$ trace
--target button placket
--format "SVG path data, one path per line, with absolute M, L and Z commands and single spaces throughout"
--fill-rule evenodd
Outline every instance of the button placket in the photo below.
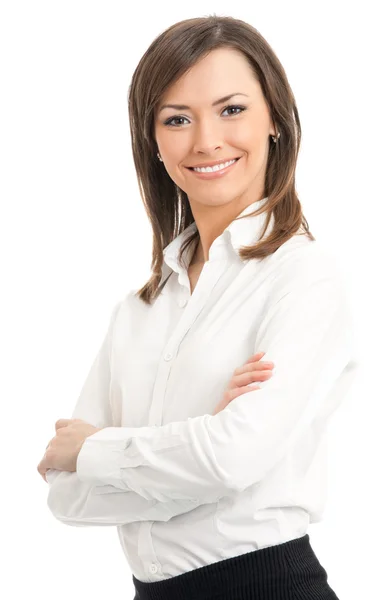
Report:
M 214 288 L 225 271 L 227 263 L 213 261 L 206 264 L 203 270 L 205 280 L 198 291 L 198 295 L 193 294 L 174 331 L 168 341 L 161 356 L 156 375 L 149 415 L 148 425 L 162 425 L 164 405 L 167 383 L 173 363 L 178 352 L 179 346 L 204 308 Z M 162 565 L 157 562 L 157 556 L 153 547 L 151 531 L 153 523 L 145 522 L 140 524 L 138 544 L 139 558 L 151 575 L 162 574 Z

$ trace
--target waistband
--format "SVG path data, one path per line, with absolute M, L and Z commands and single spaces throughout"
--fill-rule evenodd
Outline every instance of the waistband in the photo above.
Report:
M 204 600 L 208 599 L 243 600 L 253 599 L 260 600 L 283 600 L 290 597 L 308 598 L 308 600 L 339 600 L 327 581 L 327 572 L 320 563 L 310 543 L 309 534 L 277 545 L 264 548 L 210 564 L 164 580 L 155 582 L 143 582 L 132 576 L 136 594 L 134 600 Z

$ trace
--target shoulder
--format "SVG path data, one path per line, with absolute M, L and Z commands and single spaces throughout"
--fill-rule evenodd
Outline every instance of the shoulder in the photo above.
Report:
M 293 237 L 282 245 L 272 256 L 272 291 L 275 296 L 282 295 L 295 289 L 295 291 L 307 288 L 316 284 L 326 282 L 341 289 L 344 287 L 344 279 L 341 265 L 336 254 L 328 247 L 318 240 L 312 241 L 306 236 L 301 235 Z
M 118 299 L 112 307 L 110 318 L 111 324 L 113 327 L 119 315 L 124 315 L 131 305 L 136 299 L 136 290 L 131 288 L 125 295 Z

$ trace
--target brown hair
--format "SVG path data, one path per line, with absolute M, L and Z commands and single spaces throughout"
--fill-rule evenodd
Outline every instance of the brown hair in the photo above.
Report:
M 243 21 L 227 16 L 213 16 L 182 20 L 162 32 L 151 44 L 140 60 L 132 77 L 128 97 L 129 119 L 134 160 L 141 197 L 153 230 L 152 274 L 150 280 L 136 293 L 147 305 L 157 298 L 163 286 L 161 285 L 164 248 L 194 221 L 187 194 L 175 184 L 157 157 L 157 146 L 154 134 L 154 122 L 155 110 L 166 89 L 182 76 L 199 60 L 215 49 L 225 47 L 237 49 L 245 55 L 254 75 L 260 84 L 277 132 L 281 134 L 277 142 L 270 142 L 263 197 L 268 197 L 268 201 L 251 215 L 267 213 L 260 241 L 253 245 L 241 247 L 239 253 L 242 259 L 263 258 L 274 252 L 300 229 L 314 241 L 295 189 L 295 171 L 301 138 L 301 126 L 294 96 L 281 63 L 268 43 L 255 28 Z M 181 263 L 190 244 L 198 245 L 199 233 L 197 229 L 181 247 L 178 258 Z M 274 226 L 267 238 L 261 241 L 272 214 L 274 215 Z

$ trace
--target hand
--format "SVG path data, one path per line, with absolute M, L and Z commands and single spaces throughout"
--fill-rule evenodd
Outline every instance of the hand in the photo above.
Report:
M 47 447 L 43 458 L 36 469 L 47 483 L 47 480 L 45 476 L 47 469 L 55 469 L 63 471 L 76 471 L 77 457 L 86 438 L 101 430 L 79 419 L 60 419 L 55 423 L 56 437 L 52 438 Z
M 259 360 L 264 356 L 265 352 L 261 352 L 254 355 L 242 366 L 234 370 L 234 374 L 224 394 L 223 398 L 217 406 L 213 414 L 214 415 L 221 411 L 235 398 L 245 393 L 259 389 L 262 389 L 257 385 L 248 385 L 248 384 L 269 379 L 272 375 L 272 370 L 274 366 L 274 363 L 270 361 L 269 363 Z

